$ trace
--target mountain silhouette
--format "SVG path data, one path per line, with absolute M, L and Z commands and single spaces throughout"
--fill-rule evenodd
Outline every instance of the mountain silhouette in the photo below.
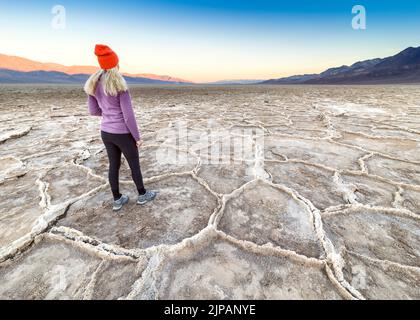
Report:
M 393 56 L 381 59 L 379 58 L 362 61 L 357 62 L 350 66 L 345 66 L 331 68 L 319 74 L 313 74 L 299 75 L 276 79 L 272 79 L 264 81 L 259 84 L 387 84 L 410 83 L 420 83 L 420 47 L 410 47 Z

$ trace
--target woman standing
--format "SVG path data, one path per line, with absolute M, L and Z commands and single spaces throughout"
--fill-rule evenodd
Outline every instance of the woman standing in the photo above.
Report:
M 129 196 L 119 193 L 119 170 L 121 162 L 121 153 L 126 159 L 130 167 L 133 181 L 136 185 L 139 195 L 136 203 L 142 205 L 155 198 L 156 192 L 145 189 L 140 168 L 138 149 L 142 143 L 140 136 L 131 102 L 131 98 L 125 81 L 119 70 L 119 60 L 117 55 L 107 46 L 98 44 L 95 48 L 95 54 L 98 58 L 101 69 L 90 77 L 86 83 L 84 89 L 88 96 L 88 105 L 90 114 L 96 116 L 102 116 L 101 127 L 101 137 L 106 148 L 109 161 L 109 181 L 114 200 L 113 205 L 113 210 L 118 212 L 129 200 Z

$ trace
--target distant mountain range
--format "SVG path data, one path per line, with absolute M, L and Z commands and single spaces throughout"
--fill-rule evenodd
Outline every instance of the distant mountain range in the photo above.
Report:
M 381 59 L 379 58 L 357 62 L 350 66 L 345 65 L 340 67 L 331 68 L 319 74 L 311 74 L 299 75 L 276 79 L 272 79 L 258 83 L 261 84 L 386 84 L 409 83 L 420 83 L 420 47 L 410 47 L 393 56 Z
M 0 54 L 0 83 L 63 83 L 67 84 L 84 82 L 92 74 L 100 68 L 92 66 L 66 66 L 54 63 L 43 63 L 19 57 Z M 145 74 L 131 74 L 125 73 L 125 78 L 128 83 L 145 84 L 189 84 L 193 82 L 186 80 L 165 75 Z
M 236 85 L 249 84 L 253 84 L 258 83 L 263 81 L 264 80 L 246 79 L 235 79 L 231 80 L 223 80 L 205 83 L 205 84 L 214 85 Z
M 356 62 L 350 66 L 335 67 L 318 74 L 307 74 L 267 80 L 223 80 L 204 84 L 223 85 L 272 84 L 387 84 L 410 83 L 420 83 L 420 47 L 410 47 L 395 55 L 384 59 L 378 58 Z M 89 66 L 66 66 L 54 63 L 43 63 L 19 57 L 0 54 L 0 83 L 48 83 L 77 84 L 85 82 L 89 75 L 97 71 L 99 67 Z M 193 84 L 193 82 L 175 77 L 150 74 L 132 74 L 124 73 L 127 83 L 138 84 Z

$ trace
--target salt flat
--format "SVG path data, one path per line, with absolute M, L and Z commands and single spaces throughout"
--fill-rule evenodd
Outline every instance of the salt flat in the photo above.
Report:
M 130 203 L 118 214 L 111 212 L 111 196 L 107 182 L 107 158 L 99 133 L 100 118 L 88 115 L 85 96 L 79 86 L 0 86 L 0 299 L 385 299 L 420 299 L 420 88 L 416 86 L 244 86 L 218 87 L 192 86 L 132 87 L 131 92 L 144 145 L 140 150 L 141 165 L 147 188 L 159 190 L 157 200 L 144 206 L 136 206 L 134 187 L 127 164 L 123 163 L 120 174 L 121 190 L 130 194 Z M 217 148 L 222 142 L 230 141 L 230 148 Z M 239 144 L 245 146 L 240 154 L 232 149 Z

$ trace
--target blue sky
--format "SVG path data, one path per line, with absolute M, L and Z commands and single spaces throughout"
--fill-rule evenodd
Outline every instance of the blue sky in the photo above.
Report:
M 127 72 L 165 74 L 195 81 L 212 81 L 222 79 L 265 79 L 303 73 L 319 72 L 329 67 L 352 63 L 358 60 L 392 55 L 409 46 L 419 46 L 420 14 L 420 0 L 394 1 L 369 0 L 361 1 L 335 0 L 259 1 L 184 0 L 178 1 L 159 0 L 135 1 L 18 1 L 0 1 L 0 53 L 16 55 L 44 62 L 54 62 L 70 65 L 96 65 L 96 58 L 92 53 L 95 42 L 109 44 L 120 56 L 122 70 Z M 367 13 L 367 30 L 352 30 L 351 23 L 353 16 L 350 9 L 357 4 L 365 5 Z M 51 9 L 56 3 L 66 7 L 66 28 L 57 30 L 51 27 L 52 14 Z

